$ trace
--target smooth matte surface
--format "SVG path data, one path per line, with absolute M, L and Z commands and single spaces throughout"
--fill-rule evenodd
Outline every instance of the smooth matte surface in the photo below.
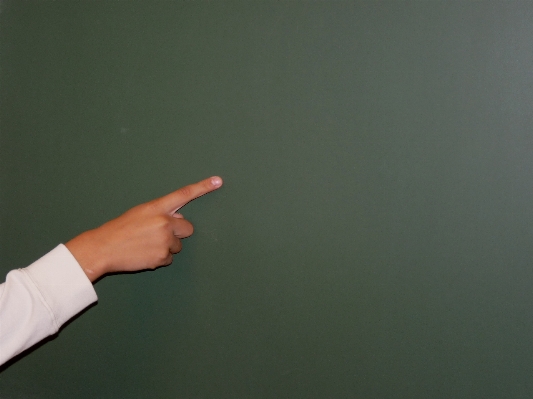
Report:
M 122 213 L 130 207 L 216 173 L 224 177 L 225 187 L 188 205 L 183 212 L 197 227 L 172 266 L 151 272 L 107 277 L 95 285 L 100 302 L 64 328 L 56 338 L 7 366 L 0 374 L 0 398 L 530 398 L 533 394 L 533 50 L 532 2 L 142 2 L 24 2 L 3 0 L 0 15 L 0 272 L 25 266 L 61 242 Z

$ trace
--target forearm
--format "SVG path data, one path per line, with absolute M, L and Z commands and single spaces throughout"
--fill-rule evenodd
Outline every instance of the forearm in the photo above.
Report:
M 96 301 L 97 297 L 92 285 L 81 271 L 80 267 L 74 258 L 64 245 L 60 245 L 25 269 L 12 270 L 7 276 L 6 282 L 0 285 L 0 365 L 4 362 L 48 336 L 57 332 L 65 322 L 87 306 Z

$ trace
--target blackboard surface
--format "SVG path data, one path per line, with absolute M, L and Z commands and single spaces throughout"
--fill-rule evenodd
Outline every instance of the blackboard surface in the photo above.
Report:
M 98 225 L 137 204 L 217 173 L 225 179 L 225 187 L 188 205 L 183 212 L 197 227 L 173 265 L 156 271 L 107 277 L 95 285 L 100 300 L 52 339 L 2 368 L 0 375 L 0 399 L 47 398 L 532 398 L 533 390 L 533 2 L 131 2 L 1 1 L 0 8 L 0 272 L 27 265 L 61 242 Z

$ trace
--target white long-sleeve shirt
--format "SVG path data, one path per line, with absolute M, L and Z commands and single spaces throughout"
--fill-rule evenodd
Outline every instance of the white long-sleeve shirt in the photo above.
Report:
M 91 283 L 76 260 L 67 248 L 62 244 L 26 268 L 9 271 L 7 275 L 6 282 L 0 285 L 0 365 L 21 352 L 48 336 L 56 333 L 66 321 L 97 300 L 97 296 Z

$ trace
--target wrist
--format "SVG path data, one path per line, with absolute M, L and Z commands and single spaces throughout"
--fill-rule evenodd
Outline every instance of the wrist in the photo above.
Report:
M 106 257 L 102 255 L 102 243 L 100 243 L 96 240 L 94 230 L 89 230 L 77 236 L 65 244 L 65 245 L 74 257 L 90 281 L 94 282 L 102 276 L 107 273 L 108 269 L 106 259 Z

